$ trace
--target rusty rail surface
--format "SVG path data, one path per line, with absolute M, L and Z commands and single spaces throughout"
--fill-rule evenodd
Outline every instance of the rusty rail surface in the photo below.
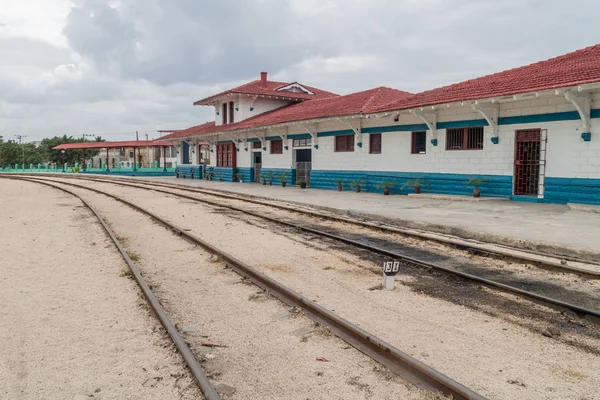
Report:
M 96 217 L 107 234 L 113 242 L 127 264 L 138 285 L 142 291 L 148 303 L 151 307 L 154 313 L 169 335 L 185 362 L 207 400 L 221 400 L 220 396 L 216 391 L 205 374 L 201 365 L 192 352 L 168 316 L 166 312 L 142 276 L 139 270 L 126 251 L 110 227 L 93 207 L 81 197 L 75 193 L 67 189 L 42 181 L 33 179 L 8 177 L 1 176 L 1 178 L 27 181 L 48 186 L 60 190 L 73 196 L 80 200 L 87 209 Z
M 384 255 L 396 258 L 424 268 L 430 268 L 461 277 L 465 279 L 483 284 L 489 287 L 520 296 L 529 298 L 552 306 L 556 306 L 573 311 L 580 314 L 589 315 L 600 318 L 600 310 L 590 309 L 518 288 L 499 282 L 468 273 L 453 269 L 384 249 L 323 231 L 274 218 L 266 215 L 234 206 L 220 203 L 183 194 L 170 192 L 160 189 L 143 187 L 123 182 L 113 182 L 105 180 L 93 179 L 92 181 L 117 184 L 119 185 L 154 191 L 220 207 L 231 209 L 240 212 L 275 223 L 313 233 L 320 236 L 326 237 Z M 56 182 L 79 187 L 94 190 L 77 184 L 70 183 Z
M 261 288 L 269 292 L 287 305 L 300 308 L 309 318 L 329 328 L 337 336 L 365 354 L 382 364 L 403 378 L 417 386 L 430 391 L 439 392 L 449 396 L 456 400 L 485 400 L 485 398 L 475 392 L 357 326 L 258 271 L 249 265 L 194 235 L 141 207 L 117 196 L 100 190 L 72 183 L 50 181 L 60 185 L 67 185 L 94 192 L 109 197 L 126 205 L 146 215 L 175 233 L 210 252 L 218 255 L 225 261 L 226 265 Z M 49 186 L 60 188 L 40 178 L 18 177 L 12 177 L 8 179 L 20 179 L 26 181 L 43 183 Z
M 163 187 L 178 190 L 184 190 L 196 193 L 275 208 L 301 214 L 359 226 L 372 229 L 414 237 L 456 247 L 463 250 L 471 250 L 486 256 L 506 258 L 523 263 L 530 263 L 543 268 L 600 279 L 600 272 L 574 266 L 566 265 L 562 263 L 538 258 L 538 256 L 600 266 L 600 262 L 564 255 L 552 254 L 531 249 L 519 248 L 501 244 L 477 241 L 477 243 L 468 243 L 469 239 L 456 239 L 449 237 L 440 237 L 441 233 L 424 231 L 423 229 L 404 228 L 341 217 L 336 215 L 326 214 L 320 212 L 300 209 L 263 200 L 258 200 L 254 195 L 245 196 L 219 189 L 201 189 L 187 185 L 172 183 L 156 182 L 144 180 L 118 177 L 87 176 L 83 177 L 67 176 L 57 176 L 60 174 L 53 174 L 49 176 L 60 178 L 86 180 L 121 184 L 132 183 L 154 187 Z M 506 251 L 499 249 L 491 249 L 484 246 L 491 245 L 504 248 Z M 39 174 L 18 174 L 24 176 L 39 176 Z M 527 254 L 513 254 L 514 251 Z

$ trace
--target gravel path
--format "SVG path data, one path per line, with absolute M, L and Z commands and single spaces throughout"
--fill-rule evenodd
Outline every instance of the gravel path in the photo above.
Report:
M 147 191 L 104 184 L 87 182 L 86 184 L 121 196 L 166 217 L 173 222 L 192 231 L 214 245 L 229 249 L 234 255 L 355 323 L 462 383 L 493 399 L 521 398 L 534 399 L 598 399 L 600 360 L 598 356 L 524 328 L 516 323 L 439 299 L 408 289 L 413 283 L 409 278 L 399 281 L 401 285 L 393 293 L 366 290 L 381 282 L 381 277 L 365 272 L 379 268 L 378 262 L 371 262 L 354 254 L 339 250 L 325 242 L 279 229 L 273 229 L 273 225 L 249 218 L 240 218 L 239 214 L 203 206 L 197 203 Z M 436 284 L 437 278 L 433 275 L 429 284 Z M 590 345 L 600 348 L 595 340 Z
M 199 392 L 159 324 L 148 310 L 134 281 L 119 276 L 127 267 L 93 215 L 71 196 L 37 184 L 11 181 L 0 179 L 0 219 L 2 226 L 0 233 L 0 388 L 0 399 L 88 400 L 101 399 L 198 399 Z

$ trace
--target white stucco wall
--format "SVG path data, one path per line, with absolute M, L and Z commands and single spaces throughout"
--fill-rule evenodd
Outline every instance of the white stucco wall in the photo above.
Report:
M 237 153 L 237 166 L 246 168 L 247 167 L 251 167 L 252 165 L 252 144 L 250 143 L 247 144 L 248 151 L 244 151 L 244 145 L 240 142 L 237 147 L 241 150 Z
M 239 122 L 263 113 L 291 104 L 291 102 L 277 99 L 263 98 L 257 98 L 252 105 L 251 95 L 242 95 L 240 96 L 232 97 L 226 101 L 228 102 L 222 101 L 215 106 L 215 125 L 220 126 L 222 125 L 222 108 L 224 103 L 228 104 L 228 114 L 229 112 L 229 102 L 234 101 L 234 122 Z M 228 117 L 227 121 L 229 121 L 229 113 Z M 235 108 L 239 109 L 236 112 Z
M 499 144 L 492 144 L 493 129 L 487 125 L 484 129 L 484 146 L 482 150 L 446 150 L 446 129 L 437 130 L 438 146 L 431 145 L 432 132 L 427 131 L 426 154 L 411 154 L 411 131 L 382 132 L 382 154 L 369 154 L 369 134 L 362 134 L 363 148 L 355 146 L 355 152 L 334 152 L 335 137 L 318 137 L 318 149 L 312 148 L 312 170 L 355 170 L 442 173 L 476 175 L 513 175 L 515 131 L 521 129 L 547 129 L 546 176 L 570 178 L 600 178 L 600 119 L 593 119 L 590 130 L 592 137 L 591 142 L 584 142 L 581 137 L 582 125 L 580 120 L 503 125 L 499 125 Z M 502 103 L 499 110 L 499 117 L 511 117 L 576 111 L 573 105 L 560 96 L 532 99 Z M 293 139 L 287 139 L 288 149 L 281 154 L 270 154 L 270 141 L 267 141 L 267 150 L 262 152 L 262 168 L 294 168 L 294 157 Z M 468 106 L 438 109 L 438 123 L 466 120 L 482 120 L 483 116 Z M 421 125 L 422 121 L 417 116 L 402 114 L 398 123 L 389 118 L 383 119 L 362 119 L 363 128 L 416 124 Z M 340 131 L 349 129 L 348 125 L 336 120 L 329 120 L 316 125 L 318 132 Z M 248 143 L 247 153 L 241 143 L 238 155 L 238 167 L 252 167 L 252 144 Z M 281 106 L 280 102 L 267 99 L 258 99 L 255 104 L 255 112 L 262 112 Z M 307 133 L 302 128 L 290 127 L 280 133 L 291 135 Z M 600 93 L 594 93 L 592 108 L 600 109 Z M 357 124 L 359 119 L 348 122 Z

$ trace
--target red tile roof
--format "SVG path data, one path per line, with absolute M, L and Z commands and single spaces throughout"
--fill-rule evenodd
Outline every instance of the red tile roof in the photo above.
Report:
M 329 98 L 339 96 L 336 94 L 316 88 L 300 84 L 302 86 L 314 93 L 314 95 L 303 93 L 280 91 L 276 91 L 278 89 L 298 82 L 288 82 L 290 83 L 271 81 L 266 81 L 263 86 L 261 80 L 256 80 L 237 87 L 194 102 L 194 105 L 206 105 L 216 98 L 228 94 L 238 94 L 261 95 L 302 100 Z
M 59 150 L 86 149 L 109 148 L 134 147 L 158 147 L 166 145 L 165 143 L 157 143 L 154 141 L 124 141 L 110 142 L 86 142 L 72 143 L 62 144 L 54 147 L 53 150 Z
M 247 128 L 261 126 L 265 126 L 288 122 L 299 121 L 309 119 L 332 117 L 372 112 L 376 108 L 392 101 L 406 98 L 412 96 L 412 94 L 398 90 L 385 87 L 379 87 L 373 89 L 333 98 L 309 101 L 295 104 L 275 110 L 271 112 L 262 114 L 250 119 L 240 122 L 235 129 Z
M 571 86 L 600 81 L 600 44 L 589 47 L 547 60 L 447 86 L 419 93 L 409 98 L 397 100 L 376 109 L 377 112 L 406 109 L 416 107 L 461 101 L 481 99 L 532 92 Z
M 331 98 L 310 101 L 294 104 L 257 115 L 253 117 L 237 123 L 216 126 L 214 122 L 210 122 L 172 133 L 156 140 L 167 140 L 177 138 L 201 135 L 217 132 L 273 125 L 281 123 L 310 119 L 340 116 L 371 112 L 377 107 L 395 100 L 412 96 L 412 94 L 398 90 L 385 87 L 376 88 L 343 96 L 338 96 Z
M 382 87 L 342 96 L 338 96 L 328 92 L 320 91 L 323 98 L 294 104 L 263 113 L 238 123 L 216 126 L 214 121 L 172 133 L 157 140 L 170 139 L 272 125 L 281 123 L 362 113 L 366 114 L 387 111 L 399 110 L 445 103 L 489 98 L 573 86 L 600 81 L 600 45 L 596 45 L 561 56 L 522 67 L 509 70 L 416 94 L 412 94 L 398 90 Z M 266 89 L 262 90 L 258 80 L 223 93 L 246 90 L 254 93 L 271 91 L 288 84 L 269 81 Z M 318 89 L 307 87 L 316 93 Z
M 203 124 L 195 126 L 182 130 L 175 131 L 172 133 L 155 139 L 156 142 L 185 137 L 202 135 L 203 134 L 210 133 L 216 130 L 215 122 L 208 122 Z

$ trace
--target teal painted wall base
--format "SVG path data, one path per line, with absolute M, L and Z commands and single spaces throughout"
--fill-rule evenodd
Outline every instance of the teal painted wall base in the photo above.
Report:
M 249 167 L 238 167 L 237 169 L 237 173 L 242 175 L 242 179 L 243 183 L 250 183 L 254 181 L 254 169 Z
M 180 179 L 184 177 L 191 180 L 193 175 L 193 179 L 202 179 L 203 173 L 203 168 L 202 166 L 180 165 L 176 168 L 176 173 L 178 171 Z
M 544 200 L 547 202 L 567 204 L 566 203 L 600 204 L 600 179 L 567 178 L 545 177 L 545 189 Z
M 352 190 L 349 186 L 350 182 L 362 179 L 367 182 L 362 185 L 362 191 L 383 193 L 383 189 L 376 188 L 379 183 L 390 181 L 394 182 L 390 190 L 391 194 L 405 194 L 412 193 L 413 189 L 409 187 L 401 188 L 406 182 L 418 178 L 424 179 L 429 183 L 429 187 L 422 186 L 421 193 L 430 193 L 464 195 L 472 195 L 473 187 L 464 183 L 473 175 L 459 174 L 425 173 L 418 173 L 387 171 L 345 171 L 323 170 L 312 170 L 310 177 L 310 184 L 311 188 L 330 189 L 337 189 L 336 180 L 340 179 L 344 181 L 343 190 Z M 512 176 L 498 175 L 477 175 L 477 177 L 487 179 L 480 187 L 482 195 L 488 197 L 510 197 L 512 193 Z
M 261 168 L 261 174 L 267 176 L 271 170 L 272 172 L 272 182 L 274 186 L 281 186 L 281 180 L 280 178 L 283 172 L 287 173 L 286 185 L 291 186 L 296 184 L 296 169 L 289 169 L 267 168 Z M 269 182 L 267 178 L 267 184 Z
M 89 174 L 114 175 L 123 176 L 139 176 L 144 177 L 144 176 L 148 177 L 153 176 L 175 176 L 175 171 L 147 171 L 119 170 L 101 171 L 97 171 L 81 171 L 78 173 Z
M 221 179 L 226 182 L 232 182 L 233 180 L 233 168 L 221 167 L 214 167 L 214 180 L 219 181 L 221 177 Z

